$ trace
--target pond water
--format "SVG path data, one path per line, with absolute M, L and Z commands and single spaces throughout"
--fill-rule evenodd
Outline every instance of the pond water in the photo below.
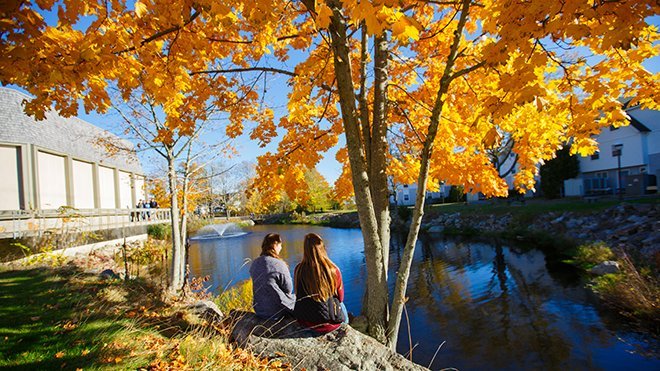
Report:
M 461 241 L 427 236 L 420 240 L 416 250 L 407 293 L 409 298 L 402 322 L 397 350 L 406 356 L 412 347 L 412 359 L 419 364 L 435 369 L 453 367 L 463 370 L 506 369 L 516 370 L 554 369 L 660 370 L 660 359 L 657 355 L 659 342 L 646 335 L 636 333 L 623 327 L 615 315 L 599 307 L 596 299 L 584 286 L 576 272 L 568 266 L 547 264 L 543 253 L 535 250 L 522 252 L 511 246 Z M 215 293 L 249 278 L 249 260 L 259 256 L 261 242 L 268 232 L 280 233 L 284 241 L 281 255 L 289 264 L 291 271 L 301 259 L 304 234 L 311 232 L 320 234 L 326 243 L 329 255 L 342 271 L 348 310 L 356 314 L 360 313 L 366 273 L 362 236 L 359 229 L 340 229 L 311 226 L 267 226 L 246 227 L 242 230 L 221 228 L 222 233 L 208 229 L 192 240 L 189 259 L 193 276 L 209 275 Z M 390 272 L 397 271 L 404 241 L 394 235 L 390 255 Z

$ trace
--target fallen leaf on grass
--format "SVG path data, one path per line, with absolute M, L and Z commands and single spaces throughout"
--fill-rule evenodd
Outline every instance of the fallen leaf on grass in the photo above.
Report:
M 63 329 L 67 331 L 70 331 L 78 327 L 78 325 L 70 321 L 63 325 Z
M 58 358 L 59 359 L 64 357 L 64 352 L 61 351 L 55 354 L 55 358 Z
M 40 318 L 40 316 L 34 316 L 29 318 L 33 321 L 38 321 Z

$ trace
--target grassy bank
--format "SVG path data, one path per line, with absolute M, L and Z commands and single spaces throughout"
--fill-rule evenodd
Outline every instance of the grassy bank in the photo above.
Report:
M 3 304 L 0 310 L 0 368 L 32 370 L 59 369 L 227 369 L 262 369 L 279 368 L 283 365 L 253 356 L 250 352 L 235 348 L 228 341 L 228 329 L 217 325 L 211 325 L 188 313 L 180 302 L 173 302 L 163 298 L 160 289 L 143 280 L 122 281 L 101 279 L 96 275 L 83 272 L 76 268 L 38 268 L 0 272 L 0 297 Z M 225 311 L 241 301 L 244 296 L 239 291 L 218 300 Z

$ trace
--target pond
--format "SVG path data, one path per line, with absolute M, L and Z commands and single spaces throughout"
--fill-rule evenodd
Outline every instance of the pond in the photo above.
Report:
M 547 263 L 544 254 L 538 250 L 523 251 L 511 246 L 453 240 L 427 236 L 418 241 L 407 292 L 409 299 L 401 326 L 397 351 L 407 356 L 412 348 L 412 359 L 417 363 L 435 369 L 453 367 L 464 370 L 501 369 L 519 370 L 540 369 L 624 369 L 647 370 L 660 369 L 660 360 L 657 355 L 658 341 L 623 327 L 619 318 L 602 307 L 571 267 Z M 326 243 L 329 255 L 342 271 L 345 287 L 345 304 L 350 312 L 359 314 L 366 277 L 366 269 L 361 231 L 357 229 L 340 229 L 312 226 L 289 226 L 259 225 L 240 230 L 232 226 L 215 226 L 216 230 L 208 229 L 192 241 L 189 258 L 192 276 L 210 275 L 214 294 L 249 277 L 249 259 L 258 257 L 263 236 L 271 232 L 280 233 L 284 241 L 282 255 L 292 270 L 302 257 L 303 236 L 311 231 L 320 234 Z M 390 272 L 396 272 L 405 242 L 393 235 L 390 256 Z

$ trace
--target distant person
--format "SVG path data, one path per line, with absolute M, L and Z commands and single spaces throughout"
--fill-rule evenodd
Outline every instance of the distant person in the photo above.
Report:
M 136 212 L 136 218 L 138 222 L 140 219 L 144 220 L 144 213 L 142 212 Z M 136 208 L 143 208 L 144 206 L 144 201 L 141 199 L 140 199 L 136 206 Z
M 143 204 L 143 208 L 148 209 L 150 209 L 150 202 L 144 202 Z M 147 220 L 151 220 L 151 215 L 149 210 L 147 210 L 146 213 L 146 218 Z
M 346 308 L 343 303 L 344 297 L 344 289 L 340 270 L 329 258 L 322 238 L 318 234 L 310 233 L 305 236 L 303 258 L 301 262 L 295 267 L 294 274 L 295 288 L 297 299 L 294 310 L 294 315 L 300 324 L 321 333 L 328 333 L 340 327 L 341 323 L 347 323 L 348 318 Z
M 283 261 L 279 255 L 282 248 L 282 241 L 279 234 L 271 233 L 266 235 L 262 243 L 261 252 L 260 256 L 253 261 L 250 268 L 250 273 L 253 283 L 253 305 L 256 315 L 265 319 L 278 319 L 287 314 L 291 314 L 293 310 L 295 302 L 295 296 L 293 293 L 293 285 L 288 265 Z
M 150 204 L 150 208 L 154 209 L 158 208 L 158 204 L 156 200 L 152 198 L 149 203 Z

